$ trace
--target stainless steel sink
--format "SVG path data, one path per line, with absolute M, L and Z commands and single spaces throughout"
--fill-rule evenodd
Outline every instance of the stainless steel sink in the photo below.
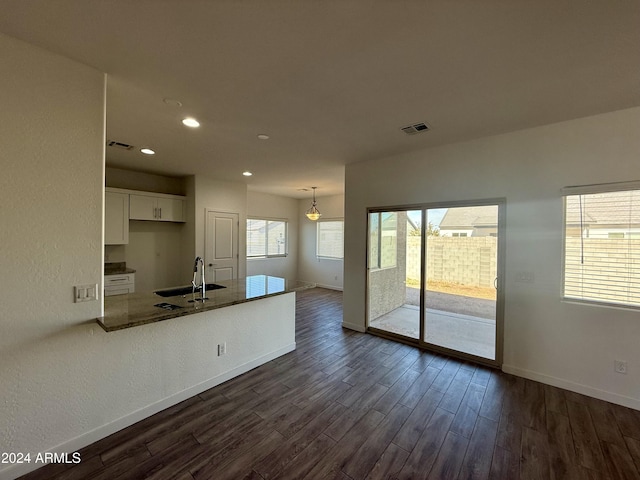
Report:
M 183 287 L 179 287 L 161 290 L 155 291 L 154 293 L 159 296 L 164 297 L 181 296 L 190 294 L 194 291 L 192 286 L 185 286 Z M 221 285 L 215 284 L 206 284 L 206 291 L 208 292 L 212 290 L 221 289 L 227 287 Z M 200 293 L 198 288 L 198 290 L 196 290 L 196 294 Z

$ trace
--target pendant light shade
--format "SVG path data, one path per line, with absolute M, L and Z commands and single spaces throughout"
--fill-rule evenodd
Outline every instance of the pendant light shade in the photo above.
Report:
M 316 207 L 315 190 L 318 187 L 312 187 L 313 191 L 313 202 L 311 208 L 308 209 L 305 213 L 305 214 L 309 220 L 316 221 L 321 217 L 321 214 Z

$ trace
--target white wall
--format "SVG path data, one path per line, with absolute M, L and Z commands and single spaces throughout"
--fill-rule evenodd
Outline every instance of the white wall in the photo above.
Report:
M 96 326 L 88 322 L 101 314 L 101 301 L 73 304 L 73 285 L 96 283 L 102 292 L 103 251 L 102 232 L 105 76 L 100 72 L 0 34 L 0 91 L 2 96 L 0 114 L 0 135 L 2 174 L 0 178 L 0 289 L 2 297 L 0 317 L 0 378 L 3 400 L 0 404 L 0 452 L 19 452 L 45 450 L 80 433 L 102 415 L 91 405 L 99 391 L 86 392 L 103 370 L 97 360 L 87 362 L 98 339 Z
M 216 180 L 202 175 L 196 175 L 194 179 L 195 201 L 193 214 L 195 219 L 195 252 L 197 256 L 205 257 L 205 237 L 206 215 L 207 209 L 222 212 L 239 214 L 239 261 L 238 274 L 239 278 L 246 276 L 246 226 L 247 204 L 247 189 L 246 184 Z M 193 263 L 193 259 L 191 259 L 191 270 Z
M 102 232 L 105 136 L 104 75 L 90 68 L 0 34 L 0 125 L 1 164 L 0 187 L 0 286 L 1 297 L 0 320 L 0 452 L 71 452 L 188 396 L 292 348 L 294 294 L 282 295 L 259 302 L 253 302 L 166 322 L 109 333 L 99 328 L 94 319 L 101 314 L 101 302 L 73 303 L 73 285 L 96 283 L 102 291 L 103 249 Z M 225 204 L 225 188 L 219 203 L 213 194 L 201 193 L 202 220 L 205 206 L 224 208 L 238 206 L 244 222 L 247 194 L 241 189 L 236 205 Z M 0 479 L 11 478 L 41 466 L 33 463 L 20 466 L 0 465 Z M 212 346 L 226 340 L 229 354 L 221 358 L 214 356 Z M 274 308 L 270 319 L 283 319 L 264 329 L 264 308 Z M 188 181 L 187 194 L 196 182 Z
M 182 249 L 180 253 L 180 276 L 188 278 L 192 278 L 193 272 L 193 263 L 196 256 L 196 243 L 195 239 L 196 231 L 196 201 L 195 186 L 196 188 L 195 176 L 189 176 L 184 179 L 184 185 L 186 198 L 185 207 L 185 222 L 182 228 L 182 234 L 181 243 Z
M 248 191 L 247 195 L 248 203 L 248 218 L 255 218 L 279 220 L 287 221 L 287 256 L 275 258 L 255 258 L 247 259 L 247 275 L 254 275 L 261 274 L 277 276 L 297 281 L 298 239 L 298 230 L 300 222 L 298 208 L 298 203 L 296 199 L 258 192 Z
M 147 291 L 174 286 L 189 284 L 192 277 L 194 255 L 185 255 L 185 251 L 191 252 L 193 248 L 193 237 L 188 238 L 183 231 L 187 228 L 185 223 L 142 221 L 131 220 L 129 224 L 129 243 L 125 245 L 105 245 L 105 263 L 126 262 L 128 268 L 136 269 L 135 280 L 135 288 L 137 292 Z
M 503 197 L 507 198 L 504 370 L 513 373 L 640 409 L 640 324 L 637 311 L 589 306 L 561 301 L 562 236 L 563 212 L 560 190 L 563 186 L 623 181 L 640 179 L 638 167 L 640 108 L 630 109 L 417 152 L 369 162 L 348 165 L 346 169 L 346 219 L 344 325 L 359 329 L 365 329 L 366 207 Z M 624 375 L 613 373 L 614 359 L 628 360 L 629 373 Z M 532 272 L 536 280 L 530 284 L 514 282 L 517 272 Z
M 323 287 L 339 290 L 343 290 L 343 269 L 344 261 L 339 259 L 318 258 L 316 254 L 317 230 L 316 223 L 307 219 L 304 215 L 311 205 L 310 199 L 298 200 L 298 217 L 300 218 L 299 237 L 298 278 L 302 281 L 315 283 Z M 317 197 L 317 206 L 322 215 L 322 220 L 344 219 L 344 195 L 333 195 L 335 196 Z
M 110 167 L 106 167 L 105 172 L 105 186 L 110 187 L 159 193 L 173 194 L 178 195 L 185 195 L 185 177 L 172 177 Z M 109 160 L 109 152 L 107 148 L 107 163 Z
M 135 281 L 135 287 L 137 292 L 157 290 L 156 289 L 189 284 L 193 275 L 185 275 L 180 253 L 182 248 L 182 230 L 185 225 L 181 223 L 146 221 L 130 221 L 129 230 L 129 243 L 125 246 L 127 266 L 136 270 Z

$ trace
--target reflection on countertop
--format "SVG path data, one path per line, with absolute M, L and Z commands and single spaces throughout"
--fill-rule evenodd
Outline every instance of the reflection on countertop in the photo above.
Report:
M 282 294 L 315 287 L 312 283 L 288 280 L 284 278 L 264 275 L 255 275 L 244 278 L 214 282 L 226 288 L 207 291 L 205 302 L 193 301 L 200 298 L 200 293 L 165 297 L 161 297 L 152 292 L 144 292 L 108 297 L 104 298 L 104 316 L 96 320 L 106 332 L 124 329 L 178 317 L 194 314 Z

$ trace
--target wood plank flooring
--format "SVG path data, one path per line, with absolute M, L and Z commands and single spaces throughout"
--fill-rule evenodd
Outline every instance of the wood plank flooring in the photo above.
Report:
M 296 351 L 172 407 L 81 450 L 82 463 L 75 466 L 49 465 L 22 478 L 29 479 L 175 479 L 179 480 L 226 479 L 509 479 L 640 479 L 640 412 L 383 339 L 342 329 L 342 293 L 318 288 L 297 293 Z

